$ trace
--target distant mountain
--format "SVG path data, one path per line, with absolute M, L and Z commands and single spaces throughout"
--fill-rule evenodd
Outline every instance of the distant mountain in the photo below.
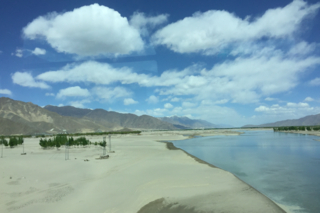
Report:
M 41 134 L 48 133 L 61 133 L 65 131 L 72 133 L 79 132 L 112 131 L 127 128 L 138 129 L 178 129 L 171 124 L 146 115 L 139 116 L 132 114 L 124 114 L 115 112 L 111 112 L 101 109 L 92 110 L 88 109 L 81 109 L 69 106 L 59 107 L 49 105 L 43 108 L 32 103 L 13 100 L 9 98 L 2 97 L 0 100 L 0 123 L 1 127 L 0 134 L 4 135 L 17 134 L 33 134 L 37 133 Z
M 27 103 L 25 102 L 13 100 L 9 98 L 2 97 L 0 100 L 0 114 L 1 122 L 3 122 L 2 129 L 8 129 L 0 134 L 20 134 L 43 133 L 60 133 L 64 131 L 71 132 L 90 132 L 95 131 L 100 129 L 104 129 L 104 126 L 95 123 L 87 119 L 83 118 L 79 118 L 62 116 L 54 112 L 45 109 L 30 102 Z
M 316 114 L 318 115 L 310 115 L 299 119 L 295 119 L 280 121 L 272 123 L 263 124 L 259 125 L 246 125 L 242 127 L 271 127 L 290 126 L 309 126 L 320 125 L 320 114 Z
M 113 128 L 118 127 L 116 128 L 124 127 L 122 128 L 154 129 L 169 129 L 167 130 L 179 129 L 172 124 L 157 119 L 151 116 L 146 115 L 138 116 L 134 114 L 126 113 L 128 114 L 111 111 L 107 111 L 103 109 L 94 109 L 96 110 L 83 109 L 67 106 L 58 107 L 56 106 L 45 106 L 44 108 L 49 110 L 55 112 L 59 113 L 61 115 L 82 118 L 89 120 L 97 124 L 99 124 L 109 128 Z
M 187 129 L 192 128 L 190 129 L 205 128 L 219 128 L 219 126 L 211 123 L 207 121 L 198 119 L 191 119 L 187 117 L 173 116 L 169 117 L 161 117 L 157 118 L 159 119 L 166 122 L 171 123 L 177 127 L 179 128 L 183 128 Z

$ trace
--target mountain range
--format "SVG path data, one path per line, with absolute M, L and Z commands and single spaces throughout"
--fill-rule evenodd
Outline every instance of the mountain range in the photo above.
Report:
M 69 106 L 61 107 L 51 106 L 49 105 L 43 108 L 30 102 L 25 102 L 13 100 L 9 98 L 3 97 L 0 100 L 0 135 L 23 134 L 44 134 L 68 132 L 70 133 L 81 132 L 113 131 L 123 129 L 121 128 L 144 129 L 165 129 L 172 130 L 178 128 L 169 123 L 165 122 L 153 117 L 146 115 L 139 116 L 132 114 L 125 114 L 98 109 L 93 110 L 89 109 L 81 109 Z
M 170 123 L 179 128 L 184 129 L 191 129 L 208 128 L 219 128 L 219 126 L 211 123 L 207 121 L 199 119 L 191 119 L 187 117 L 173 116 L 169 116 L 171 117 L 159 117 L 157 118 L 161 120 Z
M 317 115 L 311 115 L 303 117 L 299 119 L 293 119 L 280 121 L 272 123 L 268 123 L 259 125 L 246 125 L 242 127 L 271 127 L 290 126 L 311 126 L 320 125 L 320 114 L 315 114 Z

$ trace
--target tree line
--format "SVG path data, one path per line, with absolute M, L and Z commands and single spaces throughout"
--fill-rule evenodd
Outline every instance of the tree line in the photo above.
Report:
M 2 144 L 7 147 L 10 146 L 12 148 L 18 145 L 19 145 L 23 144 L 24 140 L 22 136 L 14 137 L 9 137 L 9 141 L 7 140 L 6 139 L 4 136 L 1 136 L 0 139 L 0 145 L 2 145 Z
M 312 126 L 314 127 L 308 126 L 289 126 L 287 127 L 274 127 L 273 130 L 276 131 L 313 131 L 311 130 L 315 131 L 319 131 L 320 130 L 320 126 Z
M 92 143 L 87 139 L 84 137 L 82 137 L 75 139 L 72 137 L 68 137 L 65 135 L 58 135 L 56 136 L 55 136 L 51 139 L 50 137 L 49 139 L 43 138 L 40 139 L 39 144 L 42 148 L 51 148 L 56 147 L 57 149 L 63 145 L 74 146 L 86 146 Z

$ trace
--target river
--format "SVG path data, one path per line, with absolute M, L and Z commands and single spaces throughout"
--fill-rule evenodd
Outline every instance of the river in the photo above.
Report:
M 232 173 L 270 198 L 278 203 L 288 206 L 291 211 L 297 213 L 320 213 L 320 141 L 320 137 L 309 135 L 287 133 L 268 131 L 245 131 L 244 134 L 237 136 L 222 136 L 198 137 L 191 139 L 179 141 L 173 141 L 174 145 L 205 161 Z

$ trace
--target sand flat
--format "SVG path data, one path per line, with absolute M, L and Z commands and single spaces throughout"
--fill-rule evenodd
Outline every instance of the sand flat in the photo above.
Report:
M 165 143 L 155 141 L 178 140 L 187 138 L 185 131 L 174 131 L 170 132 L 147 132 L 140 135 L 125 135 L 112 137 L 112 147 L 116 153 L 108 153 L 111 158 L 104 160 L 96 160 L 102 153 L 102 148 L 93 146 L 85 148 L 70 148 L 69 160 L 65 161 L 64 146 L 59 150 L 54 149 L 44 150 L 38 145 L 39 139 L 25 139 L 25 151 L 27 155 L 20 155 L 22 148 L 18 147 L 12 149 L 8 148 L 4 150 L 4 158 L 0 159 L 0 212 L 101 212 L 116 213 L 137 212 L 141 213 L 150 212 L 268 212 L 284 212 L 280 207 L 248 185 L 244 183 L 230 173 L 220 169 L 211 167 L 206 164 L 201 164 L 181 150 L 169 150 Z M 237 138 L 237 132 L 216 131 L 209 134 L 230 134 Z M 87 137 L 92 141 L 101 141 L 103 136 L 95 137 Z

